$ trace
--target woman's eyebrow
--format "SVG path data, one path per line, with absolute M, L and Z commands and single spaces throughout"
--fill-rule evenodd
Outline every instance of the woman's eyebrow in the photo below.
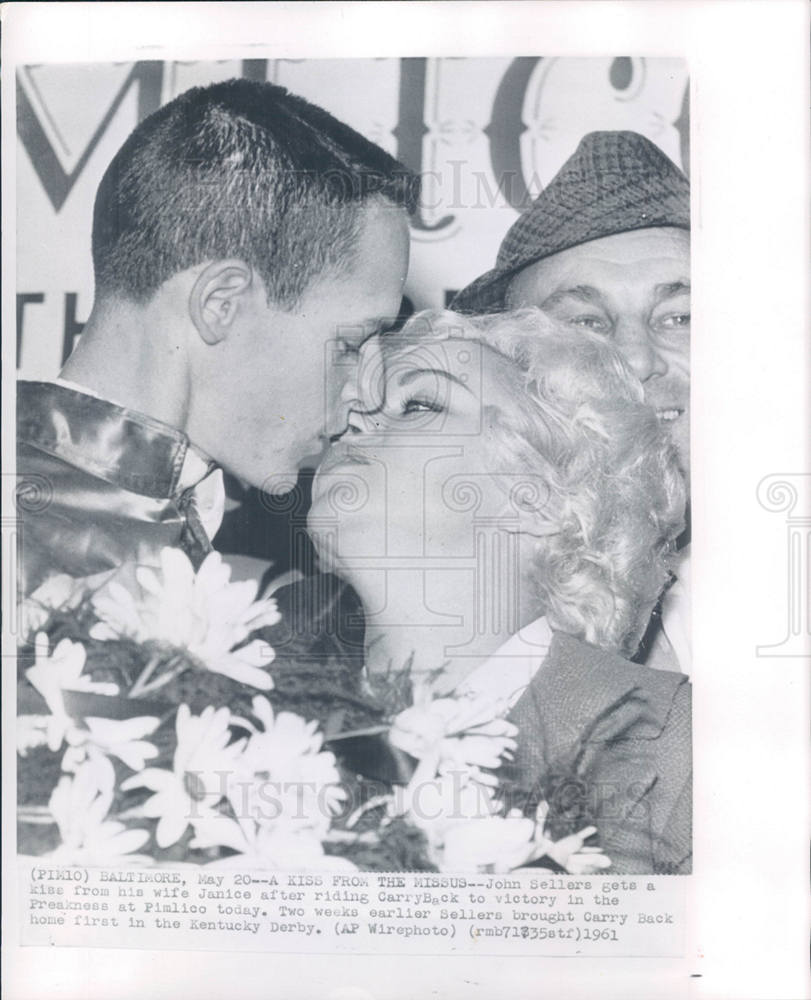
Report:
M 472 390 L 458 377 L 443 369 L 425 368 L 413 368 L 403 373 L 398 379 L 398 384 L 402 386 L 410 383 L 422 375 L 439 375 L 459 385 L 467 391 L 472 393 Z

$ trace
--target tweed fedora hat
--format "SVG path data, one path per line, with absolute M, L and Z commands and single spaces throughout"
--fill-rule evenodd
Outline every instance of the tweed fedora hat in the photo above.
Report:
M 512 226 L 502 241 L 495 266 L 458 293 L 451 303 L 451 309 L 466 313 L 494 312 L 505 308 L 505 295 L 510 279 L 526 266 L 564 250 L 594 240 L 629 231 L 653 227 L 690 228 L 689 180 L 656 145 L 642 135 L 628 131 L 604 131 L 588 133 L 550 183 Z

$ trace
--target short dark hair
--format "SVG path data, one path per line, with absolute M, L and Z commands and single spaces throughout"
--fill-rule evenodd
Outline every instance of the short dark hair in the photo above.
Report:
M 323 110 L 275 85 L 235 79 L 184 92 L 139 124 L 116 154 L 100 183 L 94 207 L 92 248 L 97 297 L 115 294 L 143 303 L 172 275 L 204 261 L 237 257 L 251 265 L 263 280 L 269 299 L 290 309 L 317 275 L 340 270 L 352 261 L 366 199 L 380 197 L 413 213 L 419 194 L 419 178 L 376 145 Z

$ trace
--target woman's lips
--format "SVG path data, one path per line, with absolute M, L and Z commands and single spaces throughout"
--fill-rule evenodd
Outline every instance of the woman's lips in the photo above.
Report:
M 318 475 L 329 472 L 340 465 L 368 465 L 372 463 L 363 450 L 344 443 L 340 442 L 331 446 L 324 459 L 319 466 L 317 471 Z

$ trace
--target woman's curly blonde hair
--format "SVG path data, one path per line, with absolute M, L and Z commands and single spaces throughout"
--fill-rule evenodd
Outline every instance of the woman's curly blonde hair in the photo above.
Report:
M 397 338 L 475 339 L 496 352 L 506 362 L 494 367 L 515 407 L 483 403 L 494 446 L 492 473 L 521 473 L 528 482 L 542 480 L 545 488 L 534 504 L 524 496 L 525 514 L 538 527 L 534 574 L 538 603 L 553 628 L 630 657 L 635 652 L 659 596 L 668 583 L 675 540 L 684 528 L 686 492 L 674 449 L 653 408 L 645 403 L 642 385 L 608 340 L 585 331 L 571 328 L 534 308 L 468 318 L 448 311 L 424 311 L 411 318 Z

